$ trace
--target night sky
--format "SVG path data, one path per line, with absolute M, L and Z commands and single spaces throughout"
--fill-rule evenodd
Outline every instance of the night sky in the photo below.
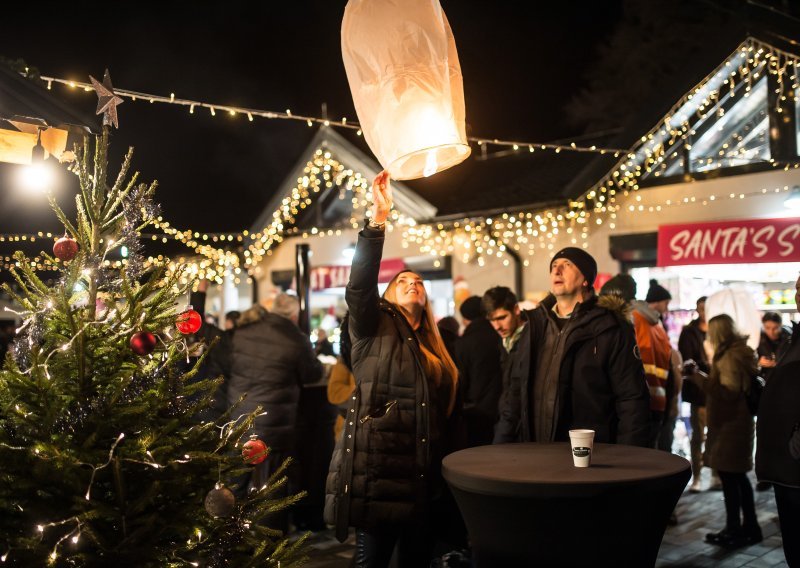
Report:
M 232 2 L 207 8 L 191 2 L 167 3 L 150 7 L 144 3 L 112 3 L 91 11 L 69 3 L 14 5 L 0 35 L 0 54 L 11 59 L 21 58 L 45 75 L 87 81 L 89 73 L 100 79 L 108 67 L 115 87 L 217 103 L 319 116 L 325 102 L 331 119 L 356 118 L 341 57 L 340 30 L 345 0 L 252 3 Z M 443 0 L 442 4 L 453 29 L 463 71 L 469 135 L 548 142 L 580 134 L 581 128 L 567 124 L 563 107 L 582 86 L 585 72 L 592 64 L 599 44 L 607 39 L 622 12 L 620 0 L 591 3 L 553 3 L 545 7 L 538 2 Z M 134 166 L 145 180 L 158 179 L 157 201 L 161 203 L 164 216 L 176 227 L 211 232 L 247 229 L 274 191 L 287 191 L 280 184 L 315 133 L 302 122 L 235 117 L 198 110 L 191 116 L 185 107 L 126 100 L 119 108 L 120 130 L 113 135 L 114 164 L 130 144 L 136 147 Z M 45 203 L 21 196 L 10 198 L 12 188 L 6 187 L 1 218 L 9 228 L 24 219 L 36 225 L 52 217 Z M 52 93 L 90 112 L 95 111 L 96 95 L 54 84 Z M 72 200 L 69 189 L 62 188 L 60 199 Z

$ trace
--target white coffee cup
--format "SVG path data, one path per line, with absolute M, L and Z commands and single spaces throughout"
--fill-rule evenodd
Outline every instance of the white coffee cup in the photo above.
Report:
M 593 440 L 595 431 L 588 429 L 575 429 L 569 431 L 574 467 L 589 467 L 591 462 L 591 457 L 593 450 Z

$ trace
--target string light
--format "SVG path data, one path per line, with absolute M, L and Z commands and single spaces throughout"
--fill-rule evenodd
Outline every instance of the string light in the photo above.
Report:
M 107 462 L 99 466 L 88 464 L 92 468 L 92 472 L 85 496 L 85 500 L 89 501 L 91 497 L 91 491 L 97 471 L 110 465 L 113 460 L 113 453 L 118 445 L 124 438 L 124 433 L 120 433 L 115 441 L 112 445 L 109 451 L 109 456 Z
M 151 103 L 162 103 L 189 107 L 190 114 L 194 114 L 194 107 L 201 107 L 208 108 L 212 116 L 216 116 L 216 110 L 227 111 L 229 115 L 245 114 L 251 122 L 255 118 L 294 120 L 306 122 L 308 126 L 319 125 L 356 130 L 356 135 L 361 136 L 362 132 L 358 123 L 350 122 L 344 116 L 339 122 L 323 117 L 318 117 L 293 114 L 289 108 L 283 112 L 257 109 L 212 103 L 195 100 L 177 98 L 173 92 L 169 97 L 122 89 L 115 87 L 115 94 L 136 101 L 138 97 L 147 100 Z M 516 141 L 502 140 L 497 138 L 477 137 L 467 137 L 470 142 L 476 143 L 480 146 L 489 145 L 501 147 L 509 147 L 516 151 L 524 147 L 531 148 L 535 144 L 543 150 L 549 149 L 558 152 L 564 151 L 589 152 L 603 154 L 611 153 L 615 155 L 626 152 L 626 150 L 615 148 L 599 148 L 595 146 L 579 146 L 575 143 L 567 144 L 544 143 L 525 141 Z M 72 87 L 81 87 L 86 91 L 92 91 L 92 86 L 87 83 L 41 75 L 40 79 L 50 84 L 54 82 Z
M 487 256 L 504 256 L 507 246 L 531 256 L 538 250 L 552 250 L 552 240 L 561 235 L 573 244 L 586 247 L 590 227 L 608 223 L 609 228 L 615 229 L 617 212 L 622 208 L 618 200 L 638 191 L 642 179 L 648 175 L 659 176 L 678 155 L 672 148 L 683 143 L 689 151 L 693 120 L 727 116 L 720 103 L 724 96 L 735 97 L 739 88 L 748 97 L 760 77 L 767 73 L 777 76 L 778 96 L 784 99 L 798 86 L 796 56 L 749 38 L 723 63 L 673 106 L 669 113 L 628 151 L 580 147 L 573 143 L 566 146 L 494 139 L 475 139 L 482 147 L 489 144 L 510 146 L 514 151 L 542 149 L 609 152 L 624 156 L 606 175 L 575 200 L 558 207 L 516 212 L 494 225 L 490 219 L 468 218 L 445 224 L 420 224 L 393 211 L 388 230 L 394 225 L 401 227 L 404 247 L 417 244 L 423 253 L 441 256 L 458 251 L 454 256 L 466 261 L 474 259 L 482 266 Z M 170 237 L 181 242 L 206 259 L 148 257 L 148 266 L 168 266 L 171 274 L 177 273 L 181 263 L 190 263 L 183 282 L 202 277 L 221 282 L 225 274 L 245 270 L 251 273 L 257 264 L 287 237 L 298 236 L 304 238 L 340 235 L 342 228 L 322 230 L 315 227 L 302 231 L 294 225 L 298 215 L 311 204 L 313 194 L 332 187 L 339 188 L 343 199 L 349 191 L 352 203 L 351 228 L 358 228 L 370 199 L 368 179 L 347 168 L 321 147 L 307 163 L 302 175 L 272 215 L 272 220 L 257 233 L 206 234 L 176 229 L 159 217 L 153 225 L 163 233 L 148 235 L 153 239 Z M 152 100 L 177 104 L 204 106 L 268 118 L 283 118 L 350 128 L 361 132 L 357 124 L 291 114 L 290 108 L 284 113 L 230 107 L 180 99 L 151 96 Z M 714 156 L 700 156 L 692 158 L 706 169 L 733 165 L 752 158 L 755 150 L 746 146 L 746 137 L 736 132 L 732 143 L 725 146 Z M 664 204 L 626 205 L 630 212 L 658 212 L 673 205 L 668 199 Z M 243 244 L 244 263 L 236 253 L 209 244 L 235 242 Z M 34 234 L 0 236 L 0 242 L 33 241 Z M 29 262 L 39 270 L 48 265 L 48 260 L 37 257 Z M 799 164 L 782 164 L 771 160 L 773 168 L 798 168 Z M 43 79 L 71 85 L 84 86 L 79 83 L 47 77 Z M 3 269 L 15 265 L 9 257 L 0 258 Z M 115 261 L 105 266 L 123 267 L 125 261 Z M 741 199 L 758 195 L 753 193 L 729 197 Z M 718 196 L 710 196 L 702 205 L 715 201 Z

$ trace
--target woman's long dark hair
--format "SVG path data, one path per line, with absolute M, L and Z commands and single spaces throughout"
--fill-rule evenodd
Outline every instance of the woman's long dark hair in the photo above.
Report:
M 424 358 L 423 365 L 427 373 L 434 379 L 434 383 L 438 386 L 441 381 L 443 372 L 450 376 L 452 385 L 448 407 L 447 414 L 451 414 L 455 405 L 458 376 L 458 370 L 448 352 L 439 332 L 428 295 L 425 289 L 425 304 L 423 308 L 423 315 L 421 325 L 417 332 L 421 336 L 420 347 Z M 406 273 L 417 274 L 409 269 L 398 273 L 389 283 L 383 295 L 385 299 L 404 311 L 397 303 L 396 291 L 397 281 L 400 275 Z

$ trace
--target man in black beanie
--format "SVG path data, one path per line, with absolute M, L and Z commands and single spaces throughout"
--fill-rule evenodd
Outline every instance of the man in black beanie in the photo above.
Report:
M 502 388 L 501 358 L 503 349 L 501 339 L 485 317 L 481 305 L 481 297 L 471 296 L 462 303 L 460 310 L 465 326 L 462 336 L 457 339 L 455 361 L 459 370 L 459 379 L 458 383 L 463 403 L 463 411 L 467 432 L 468 447 L 491 444 L 498 413 L 498 403 Z
M 647 446 L 649 426 L 649 396 L 631 322 L 627 318 L 621 302 L 614 302 L 612 297 L 596 297 L 593 286 L 597 273 L 597 264 L 593 257 L 580 248 L 569 247 L 556 252 L 550 264 L 551 294 L 543 300 L 535 310 L 520 312 L 516 306 L 513 311 L 521 321 L 519 338 L 510 354 L 511 361 L 507 367 L 500 407 L 500 417 L 495 430 L 495 443 L 535 441 L 539 442 L 568 441 L 570 429 L 583 428 L 595 430 L 595 441 Z M 483 304 L 491 324 L 507 316 L 508 306 L 498 304 L 494 299 L 503 297 L 491 290 L 484 295 Z
M 645 302 L 658 312 L 662 318 L 668 311 L 668 307 L 672 297 L 669 291 L 658 283 L 655 279 L 651 279 L 649 288 L 646 297 Z

